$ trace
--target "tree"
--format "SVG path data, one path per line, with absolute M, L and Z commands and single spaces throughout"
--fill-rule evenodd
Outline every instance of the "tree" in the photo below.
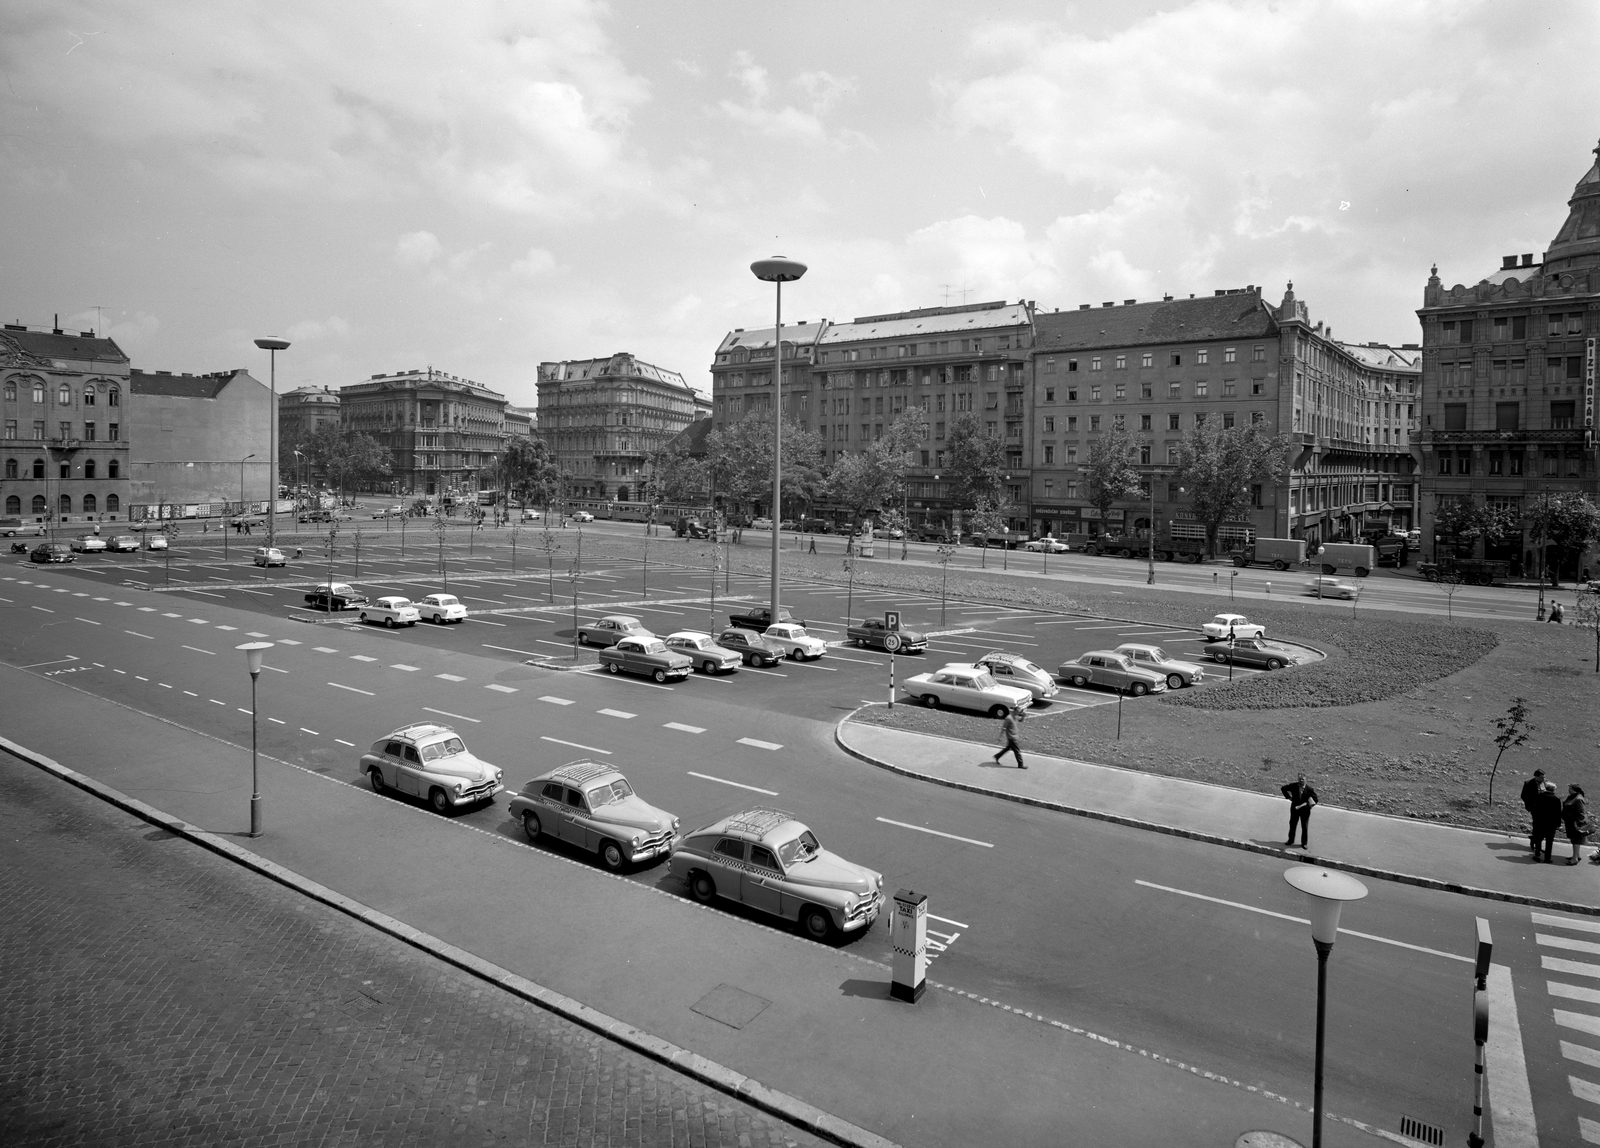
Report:
M 1493 787 L 1499 763 L 1505 751 L 1509 748 L 1518 747 L 1526 743 L 1535 727 L 1528 720 L 1529 713 L 1523 697 L 1515 697 L 1506 714 L 1495 722 L 1498 732 L 1493 741 L 1499 748 L 1491 770 L 1488 793 L 1488 804 L 1493 805 Z
M 1468 496 L 1443 500 L 1439 503 L 1434 516 L 1435 547 L 1441 537 L 1476 540 L 1479 536 L 1490 542 L 1499 542 L 1520 533 L 1520 523 L 1516 513 L 1508 506 L 1475 501 Z
M 1563 492 L 1543 497 L 1533 504 L 1528 521 L 1532 534 L 1552 546 L 1556 553 L 1556 563 L 1551 573 L 1558 578 L 1558 571 L 1568 558 L 1581 554 L 1590 544 L 1600 538 L 1600 512 L 1585 495 L 1575 492 Z
M 305 440 L 299 448 L 311 462 L 313 471 L 323 473 L 329 482 L 339 490 L 341 498 L 349 484 L 369 484 L 392 473 L 392 455 L 389 449 L 371 435 L 356 431 L 346 430 L 334 424 L 324 424 Z
M 982 498 L 986 498 L 993 504 L 998 504 L 1003 497 L 1004 450 L 1001 438 L 987 431 L 982 420 L 976 412 L 967 411 L 957 414 L 949 423 L 945 452 L 947 461 L 943 470 L 948 473 L 952 496 L 959 507 L 973 507 Z
M 709 471 L 717 489 L 729 505 L 737 507 L 770 498 L 772 467 L 772 426 L 770 412 L 757 410 L 747 414 L 737 422 L 711 432 L 707 439 Z M 798 501 L 808 505 L 814 500 L 823 481 L 821 466 L 821 441 L 816 435 L 786 421 L 783 430 L 783 499 L 786 506 Z
M 509 498 L 514 496 L 524 508 L 529 501 L 538 501 L 548 510 L 549 503 L 560 489 L 560 471 L 547 443 L 543 439 L 514 436 L 509 439 L 503 452 L 495 461 L 493 472 Z
M 691 457 L 687 444 L 676 436 L 648 457 L 649 476 L 646 486 L 647 501 L 678 505 L 695 502 L 704 496 L 708 479 L 708 469 L 704 461 Z
M 869 513 L 877 512 L 887 505 L 901 500 L 905 476 L 913 462 L 915 450 L 926 428 L 926 419 L 920 408 L 912 408 L 895 419 L 884 436 L 863 450 L 847 454 L 839 459 L 828 473 L 825 491 L 828 498 L 848 509 L 851 515 L 851 537 L 858 535 L 862 519 Z
M 985 495 L 979 497 L 977 503 L 967 516 L 972 532 L 980 541 L 981 548 L 980 565 L 985 568 L 989 536 L 1005 531 L 1008 518 L 1007 508 L 996 504 Z
M 1132 498 L 1140 493 L 1142 477 L 1133 459 L 1134 451 L 1148 441 L 1143 435 L 1138 435 L 1114 421 L 1112 426 L 1091 442 L 1084 471 L 1088 500 L 1098 509 L 1101 523 L 1109 523 L 1109 512 L 1114 502 Z
M 1253 506 L 1253 486 L 1276 485 L 1286 473 L 1287 436 L 1272 436 L 1263 425 L 1224 427 L 1209 419 L 1186 434 L 1177 446 L 1177 478 L 1191 493 L 1195 516 L 1205 526 L 1208 553 L 1215 557 L 1217 533 L 1223 521 L 1247 515 Z
M 1591 588 L 1580 590 L 1575 601 L 1574 616 L 1574 624 L 1588 627 L 1594 631 L 1596 644 L 1595 671 L 1600 674 L 1600 590 L 1593 589 L 1591 583 Z

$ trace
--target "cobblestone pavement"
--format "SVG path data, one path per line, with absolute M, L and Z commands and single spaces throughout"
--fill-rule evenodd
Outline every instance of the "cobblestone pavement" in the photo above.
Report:
M 404 1144 L 707 1145 L 817 1145 L 822 1141 L 482 982 L 0 754 L 0 1143 L 8 1145 L 391 1145 Z

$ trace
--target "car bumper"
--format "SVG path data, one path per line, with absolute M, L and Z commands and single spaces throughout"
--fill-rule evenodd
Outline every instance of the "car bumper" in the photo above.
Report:
M 870 927 L 874 923 L 882 908 L 884 901 L 883 895 L 880 891 L 869 901 L 864 901 L 851 910 L 845 912 L 841 931 L 850 932 Z
M 453 806 L 462 806 L 491 800 L 504 788 L 499 782 L 490 782 L 476 787 L 464 789 L 459 795 L 450 790 L 446 791 Z
M 630 860 L 634 862 L 640 862 L 670 855 L 677 839 L 675 834 L 669 833 L 660 837 L 647 839 L 635 847 L 631 847 Z

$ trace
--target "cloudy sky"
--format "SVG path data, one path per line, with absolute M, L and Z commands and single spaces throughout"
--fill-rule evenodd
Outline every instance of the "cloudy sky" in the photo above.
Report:
M 142 368 L 193 371 L 264 365 L 250 338 L 276 332 L 295 342 L 280 358 L 280 386 L 349 384 L 373 373 L 433 365 L 532 403 L 537 362 L 629 351 L 709 387 L 708 360 L 727 329 L 770 323 L 771 289 L 748 274 L 750 260 L 778 252 L 810 263 L 810 274 L 786 293 L 786 316 L 818 320 L 963 300 L 1034 298 L 1044 308 L 1263 284 L 1276 300 L 1286 279 L 1340 338 L 1416 341 L 1415 309 L 1432 261 L 1447 283 L 1477 281 L 1510 252 L 1544 251 L 1600 136 L 1600 4 L 1147 2 L 897 3 L 522 0 L 510 3 L 7 0 L 0 16 L 0 223 L 6 239 L 0 310 L 4 321 L 108 330 Z

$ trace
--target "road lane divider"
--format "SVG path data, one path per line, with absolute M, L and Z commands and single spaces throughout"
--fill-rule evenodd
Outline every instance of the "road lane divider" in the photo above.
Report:
M 359 693 L 369 697 L 376 696 L 374 692 L 368 691 L 334 682 L 330 682 L 326 683 L 330 686 L 351 692 Z
M 995 848 L 994 844 L 925 827 L 881 817 L 874 818 L 879 822 L 953 840 L 988 848 Z
M 575 702 L 571 700 L 549 695 L 543 695 L 536 699 L 547 703 L 565 706 L 575 704 Z
M 781 744 L 769 742 L 757 739 L 743 737 L 736 740 L 738 744 L 742 744 L 761 749 L 772 751 L 782 750 L 785 747 Z
M 183 644 L 182 648 L 211 656 L 216 656 L 215 652 L 194 647 Z
M 388 667 L 394 669 L 409 672 L 419 672 L 419 667 L 406 664 L 392 664 Z
M 485 686 L 486 689 L 509 694 L 519 692 L 518 688 L 492 683 Z
M 688 775 L 705 780 L 743 789 L 774 797 L 780 796 L 778 792 L 694 771 L 686 771 Z
M 631 719 L 638 715 L 630 712 L 607 708 L 603 708 L 596 711 L 597 713 L 626 720 Z
M 611 755 L 612 751 L 590 746 L 545 735 L 540 735 L 542 740 L 605 755 Z
M 706 732 L 704 727 L 699 727 L 682 723 L 674 722 L 664 723 L 663 728 L 671 729 L 683 732 L 698 734 Z
M 454 682 L 461 682 L 466 680 L 463 676 L 441 673 L 434 676 L 438 679 Z

